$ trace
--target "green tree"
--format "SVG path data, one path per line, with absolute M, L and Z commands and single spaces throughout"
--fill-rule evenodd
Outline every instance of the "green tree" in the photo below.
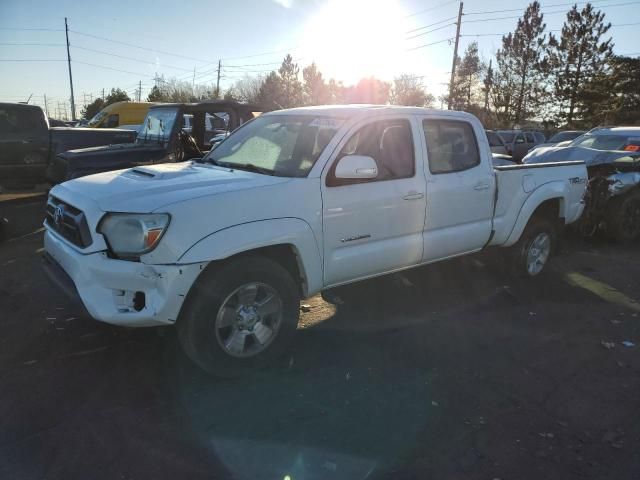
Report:
M 164 93 L 162 92 L 158 86 L 159 85 L 154 85 L 149 93 L 147 97 L 147 101 L 150 102 L 161 102 L 166 101 Z
M 596 11 L 592 5 L 588 3 L 580 11 L 575 4 L 568 13 L 559 38 L 550 35 L 546 65 L 553 82 L 554 99 L 558 123 L 565 123 L 569 127 L 590 124 L 593 120 L 589 117 L 607 95 L 607 90 L 597 92 L 592 89 L 598 84 L 597 80 L 605 74 L 612 52 L 613 44 L 611 38 L 602 40 L 612 24 L 604 22 L 605 14 L 600 11 Z M 606 85 L 599 84 L 606 89 Z
M 412 75 L 403 74 L 394 79 L 393 85 L 391 89 L 390 102 L 396 105 L 417 106 L 421 107 L 426 106 L 431 107 L 435 99 L 433 95 L 428 93 L 419 77 L 412 76 Z
M 100 111 L 105 107 L 105 103 L 101 97 L 100 97 L 85 106 L 81 111 L 81 117 L 88 120 L 92 118 Z
M 131 99 L 125 91 L 119 88 L 112 88 L 109 94 L 104 99 L 98 98 L 84 107 L 81 111 L 82 118 L 89 120 L 96 114 L 107 106 L 120 101 L 130 101 Z
M 480 59 L 478 46 L 477 42 L 473 42 L 468 45 L 462 58 L 456 57 L 456 70 L 450 95 L 451 108 L 454 110 L 478 111 L 482 98 L 482 83 L 481 78 L 485 67 L 484 63 Z
M 306 105 L 322 105 L 330 103 L 331 95 L 329 87 L 324 80 L 322 74 L 318 69 L 315 63 L 313 63 L 303 69 L 303 91 Z
M 299 79 L 299 68 L 297 64 L 293 62 L 293 59 L 291 55 L 287 54 L 283 61 L 281 66 L 278 72 L 281 79 L 281 83 L 283 90 L 283 105 L 285 109 L 302 105 L 302 84 Z
M 506 119 L 511 124 L 519 124 L 529 116 L 535 116 L 538 112 L 541 101 L 544 97 L 542 88 L 544 75 L 543 62 L 546 46 L 545 25 L 539 2 L 533 1 L 526 9 L 523 15 L 518 21 L 514 32 L 502 37 L 502 47 L 496 54 L 499 82 L 495 82 L 495 88 L 503 90 L 506 94 L 502 97 L 501 106 L 505 113 Z

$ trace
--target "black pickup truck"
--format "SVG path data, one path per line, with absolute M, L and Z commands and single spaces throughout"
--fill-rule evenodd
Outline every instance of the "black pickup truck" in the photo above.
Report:
M 47 178 L 51 183 L 56 184 L 71 179 L 92 174 L 150 164 L 184 161 L 204 156 L 214 145 L 236 128 L 255 117 L 261 111 L 259 107 L 226 100 L 217 100 L 190 104 L 159 104 L 151 107 L 133 143 L 72 150 L 57 155 L 47 172 Z
M 33 105 L 9 103 L 0 103 L 0 185 L 5 187 L 31 185 L 45 182 L 45 175 L 48 167 L 57 154 L 73 149 L 121 143 L 135 142 L 136 132 L 131 130 L 58 127 L 50 128 L 48 121 L 42 109 Z

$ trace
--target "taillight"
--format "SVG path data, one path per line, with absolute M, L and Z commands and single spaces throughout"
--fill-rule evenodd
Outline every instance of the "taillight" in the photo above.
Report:
M 640 145 L 628 145 L 624 147 L 624 151 L 635 152 L 636 152 L 640 151 Z

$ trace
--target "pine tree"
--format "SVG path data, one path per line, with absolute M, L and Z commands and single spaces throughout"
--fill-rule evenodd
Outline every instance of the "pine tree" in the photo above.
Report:
M 550 38 L 547 65 L 553 80 L 554 100 L 558 106 L 556 114 L 559 122 L 564 122 L 569 127 L 592 122 L 589 116 L 594 114 L 594 106 L 603 101 L 589 89 L 594 85 L 598 78 L 605 74 L 608 62 L 612 54 L 613 44 L 611 38 L 603 41 L 602 38 L 610 28 L 610 23 L 604 23 L 605 14 L 595 10 L 591 4 L 586 4 L 580 12 L 575 4 L 568 13 L 559 39 L 552 34 Z
M 322 74 L 318 69 L 315 63 L 313 63 L 303 69 L 303 77 L 304 81 L 303 88 L 306 105 L 322 105 L 330 103 L 330 98 L 331 94 L 328 86 L 324 80 Z
M 457 57 L 456 62 L 457 67 L 451 94 L 451 108 L 454 110 L 461 110 L 478 112 L 481 101 L 481 76 L 486 67 L 480 58 L 477 42 L 473 42 L 468 45 L 462 58 Z
M 504 120 L 511 124 L 519 124 L 529 116 L 537 114 L 543 97 L 542 83 L 544 71 L 542 62 L 544 58 L 546 39 L 544 32 L 546 26 L 543 22 L 543 16 L 540 11 L 540 4 L 535 0 L 526 9 L 522 17 L 518 21 L 514 32 L 502 37 L 502 47 L 496 54 L 498 69 L 495 86 L 498 91 L 498 104 L 504 115 Z

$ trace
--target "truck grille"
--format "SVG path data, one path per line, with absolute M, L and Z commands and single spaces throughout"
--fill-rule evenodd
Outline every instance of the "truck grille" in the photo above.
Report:
M 78 247 L 85 248 L 92 244 L 92 240 L 89 228 L 84 213 L 80 210 L 52 196 L 49 196 L 46 209 L 46 225 L 67 240 Z

